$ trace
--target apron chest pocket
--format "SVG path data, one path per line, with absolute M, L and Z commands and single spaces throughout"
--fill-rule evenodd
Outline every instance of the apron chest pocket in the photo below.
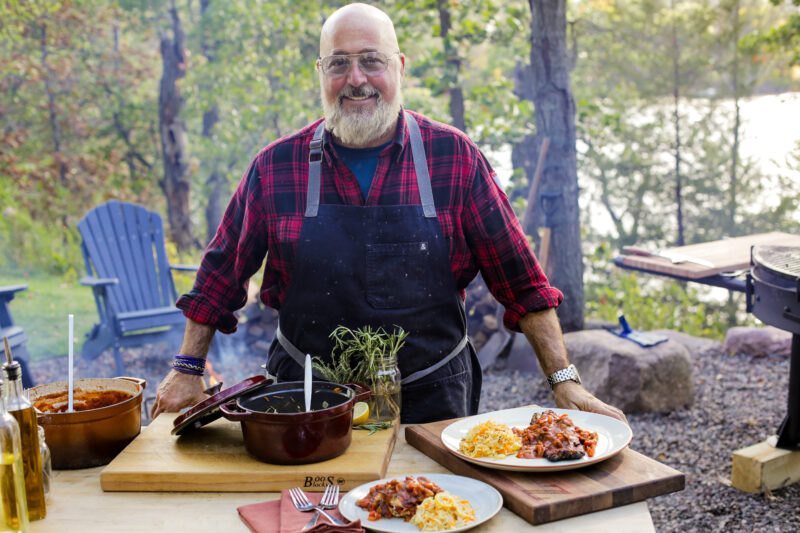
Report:
M 413 307 L 420 304 L 429 292 L 425 282 L 430 257 L 428 242 L 411 242 L 407 243 L 366 244 L 366 300 L 375 308 L 385 309 Z

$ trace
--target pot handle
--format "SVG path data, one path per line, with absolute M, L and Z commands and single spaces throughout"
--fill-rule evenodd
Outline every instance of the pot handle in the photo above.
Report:
M 359 402 L 364 401 L 370 398 L 371 394 L 370 389 L 366 386 L 360 383 L 347 383 L 344 385 L 356 390 L 355 401 Z
M 225 418 L 232 421 L 241 421 L 247 418 L 248 414 L 244 411 L 238 408 L 236 404 L 236 400 L 233 400 L 221 405 L 220 410 Z
M 146 388 L 146 380 L 140 378 L 128 376 L 118 376 L 114 378 L 116 379 L 120 379 L 130 381 L 140 385 L 141 388 L 144 389 Z

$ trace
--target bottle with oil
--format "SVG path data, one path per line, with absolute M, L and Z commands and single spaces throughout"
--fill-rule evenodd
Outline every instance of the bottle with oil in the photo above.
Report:
M 21 443 L 19 427 L 15 419 L 6 411 L 3 396 L 3 382 L 0 380 L 0 532 L 28 532 L 29 526 L 22 460 Z
M 5 377 L 5 397 L 6 409 L 16 420 L 19 426 L 21 438 L 23 467 L 25 482 L 28 512 L 28 520 L 33 521 L 45 518 L 46 512 L 43 474 L 37 420 L 33 405 L 23 394 L 21 367 L 17 361 L 2 364 Z

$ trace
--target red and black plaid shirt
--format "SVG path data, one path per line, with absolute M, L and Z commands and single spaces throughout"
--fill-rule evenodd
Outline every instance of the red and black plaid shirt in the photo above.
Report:
M 208 245 L 192 290 L 179 298 L 176 305 L 192 320 L 211 325 L 226 333 L 235 332 L 237 320 L 233 312 L 246 304 L 248 279 L 260 268 L 266 253 L 267 261 L 260 293 L 263 303 L 278 310 L 292 280 L 296 246 L 302 226 L 305 208 L 308 171 L 309 144 L 318 121 L 297 132 L 274 142 L 259 152 L 237 188 L 214 238 Z M 438 219 L 448 243 L 451 268 L 462 297 L 467 286 L 480 270 L 491 292 L 506 308 L 504 323 L 510 329 L 519 331 L 518 320 L 527 313 L 558 306 L 564 297 L 559 290 L 550 286 L 531 250 L 505 194 L 496 182 L 494 172 L 475 144 L 459 130 L 415 114 L 419 124 L 427 158 Z M 366 202 L 355 176 L 338 156 L 330 142 L 325 142 L 320 203 L 352 205 L 396 205 L 420 203 L 411 150 L 404 119 L 401 112 L 396 139 L 380 153 L 373 182 Z

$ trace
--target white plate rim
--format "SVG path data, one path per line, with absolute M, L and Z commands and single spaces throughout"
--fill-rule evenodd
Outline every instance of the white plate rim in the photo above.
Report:
M 458 420 L 445 427 L 440 438 L 447 450 L 463 460 L 489 468 L 510 471 L 535 472 L 547 472 L 567 470 L 588 466 L 608 459 L 618 454 L 628 446 L 633 436 L 631 428 L 622 421 L 601 414 L 577 410 L 535 406 L 528 406 L 483 413 Z M 583 429 L 598 432 L 598 453 L 593 457 L 584 456 L 580 459 L 552 462 L 545 459 L 521 459 L 511 456 L 503 459 L 473 458 L 461 453 L 458 448 L 459 442 L 469 429 L 488 420 L 506 424 L 510 426 L 526 427 L 533 413 L 551 410 L 560 415 L 568 414 L 575 424 Z
M 372 522 L 367 519 L 368 513 L 355 505 L 355 501 L 365 496 L 370 487 L 396 479 L 404 479 L 408 476 L 425 477 L 438 485 L 452 494 L 468 499 L 476 512 L 476 517 L 474 521 L 462 527 L 445 530 L 439 532 L 454 533 L 467 530 L 482 524 L 495 516 L 503 508 L 503 498 L 499 491 L 485 482 L 475 479 L 454 474 L 436 473 L 409 473 L 396 475 L 365 483 L 347 492 L 339 502 L 339 511 L 348 520 L 360 519 L 363 528 L 384 533 L 395 533 L 418 532 L 422 531 L 415 526 L 398 518 L 387 519 L 383 518 Z M 473 487 L 470 491 L 479 491 L 483 492 L 478 503 L 461 493 L 465 484 Z M 453 485 L 456 489 L 447 489 Z

